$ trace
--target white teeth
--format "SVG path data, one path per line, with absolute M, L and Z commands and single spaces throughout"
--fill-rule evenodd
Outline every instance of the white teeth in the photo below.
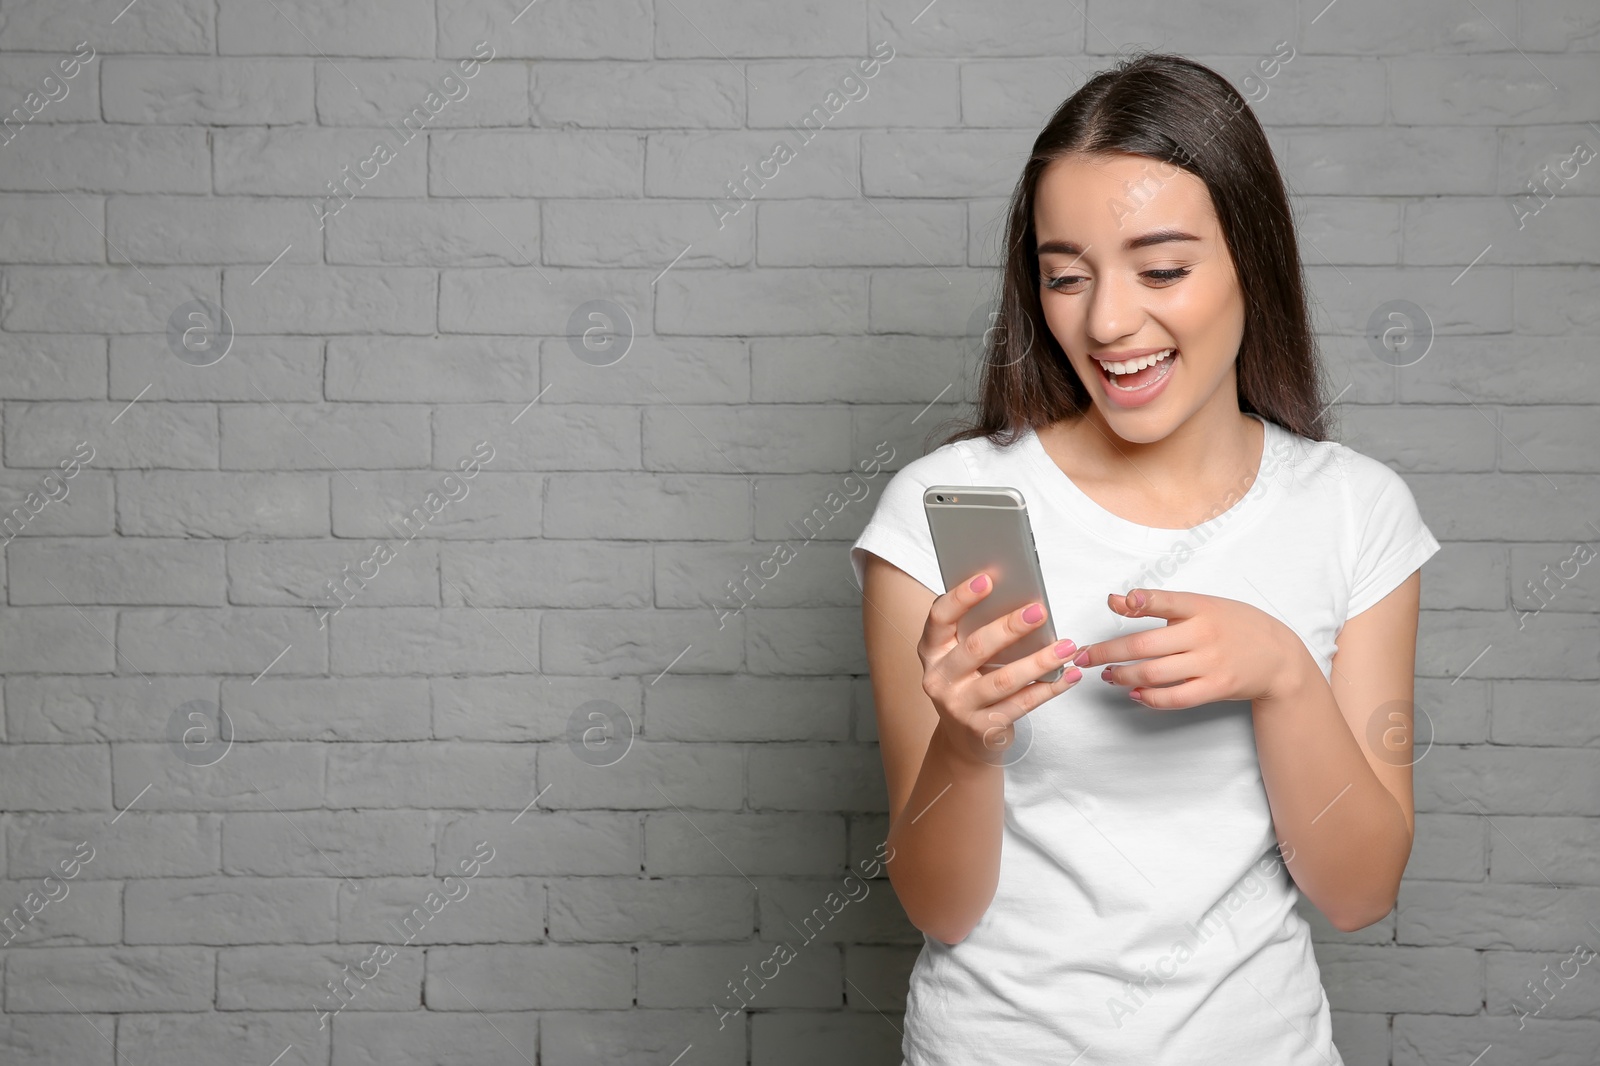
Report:
M 1113 362 L 1101 361 L 1103 366 L 1107 368 L 1110 373 L 1117 375 L 1129 374 L 1141 369 L 1155 364 L 1173 355 L 1177 350 L 1170 348 L 1137 359 L 1124 362 Z

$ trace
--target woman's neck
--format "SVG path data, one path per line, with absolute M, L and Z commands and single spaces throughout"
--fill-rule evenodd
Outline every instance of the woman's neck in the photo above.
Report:
M 1045 451 L 1079 488 L 1107 510 L 1141 524 L 1164 528 L 1190 528 L 1200 521 L 1195 516 L 1213 512 L 1217 500 L 1229 494 L 1242 495 L 1252 485 L 1265 453 L 1265 426 L 1235 407 L 1214 412 L 1200 411 L 1158 440 L 1137 443 L 1120 437 L 1095 410 L 1036 429 Z

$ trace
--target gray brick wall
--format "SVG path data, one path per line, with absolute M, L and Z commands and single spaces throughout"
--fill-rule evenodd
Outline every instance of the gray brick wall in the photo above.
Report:
M 1600 946 L 1600 580 L 1580 552 L 1600 538 L 1600 272 L 1600 15 L 1584 0 L 1318 1 L 864 2 L 329 0 L 0 1 L 0 434 L 5 600 L 0 609 L 0 894 L 3 1063 L 480 1064 L 897 1064 L 899 1014 L 919 939 L 881 877 L 725 1026 L 713 1006 L 883 840 L 887 812 L 858 613 L 844 557 L 872 499 L 816 525 L 821 502 L 884 440 L 904 463 L 971 392 L 971 319 L 994 283 L 1000 210 L 1037 126 L 1084 77 L 1130 46 L 1165 48 L 1212 63 L 1257 102 L 1293 191 L 1343 440 L 1402 471 L 1445 549 L 1425 567 L 1418 689 L 1433 741 L 1416 768 L 1417 843 L 1395 913 L 1371 928 L 1340 934 L 1307 906 L 1347 1063 L 1589 1062 L 1600 1039 L 1600 975 L 1574 948 Z M 878 41 L 894 58 L 772 179 L 755 167 Z M 1423 307 L 1435 332 L 1429 357 L 1403 368 L 1376 359 L 1363 331 L 1375 307 L 1395 298 Z M 810 517 L 817 540 L 765 585 L 732 588 Z M 1297 52 L 1269 81 L 1255 67 L 1282 40 Z M 197 300 L 227 307 L 231 342 Z

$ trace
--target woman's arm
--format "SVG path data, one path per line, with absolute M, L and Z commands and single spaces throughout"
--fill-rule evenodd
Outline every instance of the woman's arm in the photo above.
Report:
M 1136 589 L 1108 595 L 1108 607 L 1126 617 L 1160 617 L 1169 623 L 1089 645 L 1073 661 L 1085 670 L 1104 664 L 1107 680 L 1133 686 L 1127 695 L 1154 710 L 1177 711 L 1220 700 L 1250 700 L 1260 768 L 1280 848 L 1298 887 L 1339 930 L 1350 931 L 1376 922 L 1392 909 L 1412 844 L 1411 737 L 1420 571 L 1416 571 L 1381 601 L 1347 621 L 1339 635 L 1329 684 L 1301 637 L 1277 617 L 1248 603 L 1223 597 L 1161 589 Z
M 1069 668 L 1055 684 L 1033 680 L 1061 661 L 1046 650 L 979 678 L 959 664 L 985 662 L 996 639 L 1009 643 L 1044 622 L 1022 623 L 1019 610 L 976 631 L 963 648 L 954 645 L 955 621 L 980 596 L 963 586 L 941 598 L 889 562 L 868 552 L 864 575 L 863 623 L 890 808 L 888 873 L 895 892 L 913 925 L 948 945 L 962 941 L 988 909 L 998 886 L 1004 803 L 1004 743 L 1015 740 L 1008 723 L 1019 716 L 1017 703 L 1030 709 L 1070 687 L 1082 674 Z M 933 665 L 961 675 L 945 678 L 933 690 L 950 710 L 942 715 L 929 694 L 924 653 Z M 918 650 L 924 638 L 941 646 Z M 988 705 L 972 711 L 974 701 Z
M 935 594 L 881 557 L 867 553 L 864 579 L 863 624 L 890 806 L 888 875 L 907 916 L 919 930 L 950 945 L 961 941 L 986 911 L 997 887 L 1003 810 L 1003 766 L 984 763 L 949 743 L 936 710 L 923 688 L 923 665 L 915 649 Z
M 1415 658 L 1421 579 L 1418 570 L 1378 603 L 1347 621 L 1338 637 L 1329 681 L 1303 645 L 1282 692 L 1252 702 L 1255 737 L 1264 782 L 1278 838 L 1297 886 L 1340 931 L 1352 931 L 1377 922 L 1393 909 L 1414 838 L 1412 754 Z

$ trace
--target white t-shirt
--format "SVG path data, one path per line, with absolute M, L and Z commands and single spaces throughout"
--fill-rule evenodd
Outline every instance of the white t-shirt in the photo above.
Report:
M 1294 910 L 1299 894 L 1281 860 L 1257 756 L 1249 701 L 1227 701 L 1174 711 L 1150 711 L 1127 698 L 1128 686 L 1103 684 L 1095 667 L 1074 687 L 1020 718 L 1005 770 L 1003 838 L 997 892 L 982 919 L 953 947 L 927 935 L 911 976 L 902 1049 L 908 1066 L 1008 1066 L 1079 1061 L 1085 1066 L 1161 1066 L 1207 1062 L 1285 1066 L 1342 1066 L 1306 921 Z M 1032 430 L 1005 450 L 982 438 L 949 444 L 907 464 L 885 485 L 873 517 L 849 552 L 859 587 L 868 550 L 904 570 L 937 594 L 945 590 L 920 497 L 933 484 L 1013 486 L 1025 499 L 1058 636 L 1085 645 L 1165 623 L 1161 618 L 1122 619 L 1106 606 L 1106 595 L 1136 587 L 1190 591 L 1248 602 L 1283 621 L 1301 637 L 1328 677 L 1342 623 L 1382 599 L 1439 549 L 1404 481 L 1386 465 L 1335 442 L 1314 442 L 1262 418 L 1264 450 L 1253 484 L 1229 494 L 1206 523 L 1188 530 L 1149 528 L 1110 514 L 1081 491 L 1052 460 Z

